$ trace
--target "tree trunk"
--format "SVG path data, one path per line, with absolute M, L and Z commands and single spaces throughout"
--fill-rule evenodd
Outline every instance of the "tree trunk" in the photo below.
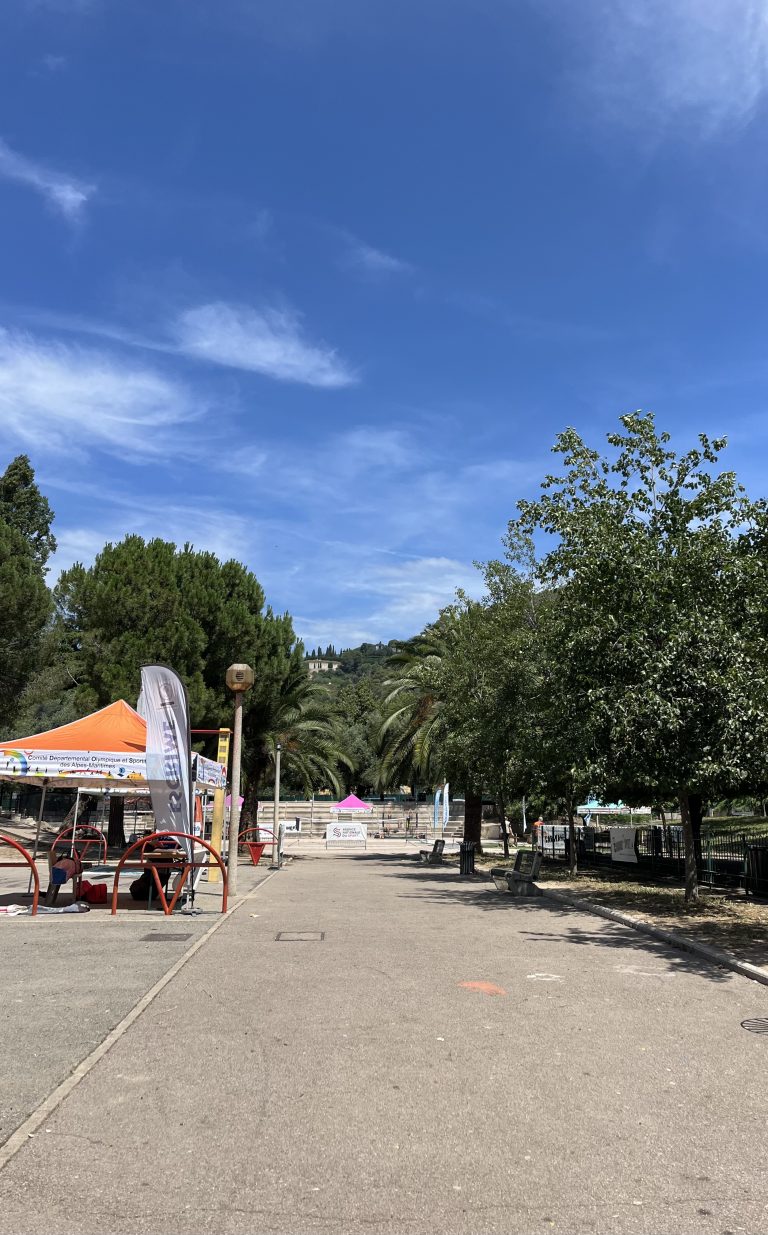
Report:
M 505 860 L 509 858 L 509 834 L 507 828 L 504 795 L 503 790 L 499 789 L 497 795 L 498 808 L 501 824 L 501 835 L 503 846 L 504 856 Z
M 691 808 L 691 796 L 682 791 L 679 798 L 685 850 L 685 899 L 686 903 L 698 901 L 698 885 L 695 841 L 692 823 Z
M 107 838 L 108 847 L 124 850 L 127 846 L 124 828 L 124 798 L 120 795 L 112 795 L 109 799 L 108 833 Z
M 482 853 L 482 835 L 481 831 L 482 813 L 482 797 L 466 789 L 465 793 L 464 842 L 475 842 L 476 852 Z
M 705 808 L 705 804 L 701 794 L 690 794 L 689 799 L 689 805 L 695 857 L 697 865 L 697 872 L 702 869 L 702 852 L 701 831 Z
M 573 805 L 573 800 L 571 796 L 568 799 L 569 853 L 569 866 L 571 876 L 576 876 L 578 867 L 577 858 L 576 838 Z
M 243 804 L 240 813 L 239 821 L 241 830 L 246 827 L 250 826 L 254 826 L 258 815 L 258 785 L 250 782 L 245 790 Z

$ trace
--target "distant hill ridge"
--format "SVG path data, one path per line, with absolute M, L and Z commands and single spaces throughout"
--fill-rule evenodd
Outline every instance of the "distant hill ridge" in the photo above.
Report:
M 321 646 L 306 653 L 305 660 L 322 660 L 338 664 L 339 668 L 333 672 L 335 677 L 357 680 L 381 668 L 388 657 L 394 653 L 401 644 L 401 640 L 391 640 L 387 642 L 369 643 L 365 642 L 357 647 L 336 650 L 335 645 Z

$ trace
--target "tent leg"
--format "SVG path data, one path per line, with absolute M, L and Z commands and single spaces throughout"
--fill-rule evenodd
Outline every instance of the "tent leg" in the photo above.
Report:
M 78 791 L 75 795 L 74 804 L 74 820 L 72 832 L 72 843 L 69 847 L 69 857 L 72 857 L 74 852 L 74 840 L 78 833 L 78 816 L 80 813 L 80 785 L 78 785 Z
M 42 789 L 40 805 L 38 815 L 33 853 L 33 861 L 36 862 L 38 852 L 40 831 L 47 791 L 47 781 L 44 781 Z M 32 871 L 30 868 L 30 873 L 27 894 L 31 894 L 32 880 Z

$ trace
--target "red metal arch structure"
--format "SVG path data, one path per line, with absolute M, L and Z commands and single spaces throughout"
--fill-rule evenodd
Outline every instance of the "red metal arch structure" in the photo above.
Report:
M 31 869 L 34 886 L 32 906 L 31 912 L 33 916 L 38 913 L 39 894 L 40 888 L 37 867 L 32 857 L 24 847 L 10 837 L 0 835 L 0 845 L 7 845 L 22 855 L 24 862 L 0 861 L 0 868 L 18 868 L 27 867 Z
M 194 870 L 210 864 L 210 861 L 194 860 L 194 847 L 199 846 L 205 849 L 218 866 L 222 875 L 222 914 L 227 911 L 228 889 L 227 872 L 220 855 L 208 842 L 198 837 L 193 837 L 193 859 L 184 856 L 183 864 L 174 858 L 170 850 L 160 857 L 156 854 L 147 859 L 144 850 L 155 840 L 173 838 L 179 840 L 190 840 L 187 832 L 156 832 L 141 838 L 129 847 L 121 857 L 115 872 L 111 903 L 111 915 L 116 915 L 119 877 L 134 852 L 138 850 L 138 856 L 131 861 L 129 870 L 142 870 L 151 869 L 161 905 L 166 916 L 172 914 L 188 876 Z M 176 889 L 169 903 L 166 898 L 158 873 L 158 867 L 172 869 L 181 873 Z
M 69 848 L 74 848 L 81 860 L 85 860 L 88 849 L 95 846 L 99 849 L 99 861 L 106 861 L 107 855 L 107 842 L 102 832 L 95 826 L 88 824 L 78 824 L 66 827 L 58 833 L 51 846 L 51 853 L 55 861 L 57 847 L 67 841 Z
M 271 844 L 274 839 L 274 833 L 268 828 L 260 826 L 250 826 L 241 831 L 238 836 L 238 850 L 243 847 L 247 848 L 250 854 L 252 863 L 255 867 L 258 865 L 267 844 Z M 258 833 L 260 839 L 261 833 L 268 833 L 270 839 L 262 841 L 247 840 L 248 833 Z
M 259 833 L 259 836 L 266 834 L 269 838 L 269 844 L 274 838 L 274 834 L 272 830 L 262 825 L 257 826 L 250 826 L 241 831 L 238 836 L 238 847 L 249 844 L 244 838 L 250 833 Z

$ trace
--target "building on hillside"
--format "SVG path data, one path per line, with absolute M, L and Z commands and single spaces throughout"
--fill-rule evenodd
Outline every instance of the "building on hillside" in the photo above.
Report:
M 306 662 L 309 674 L 314 675 L 321 672 L 336 672 L 340 667 L 341 661 L 327 658 L 308 658 Z

